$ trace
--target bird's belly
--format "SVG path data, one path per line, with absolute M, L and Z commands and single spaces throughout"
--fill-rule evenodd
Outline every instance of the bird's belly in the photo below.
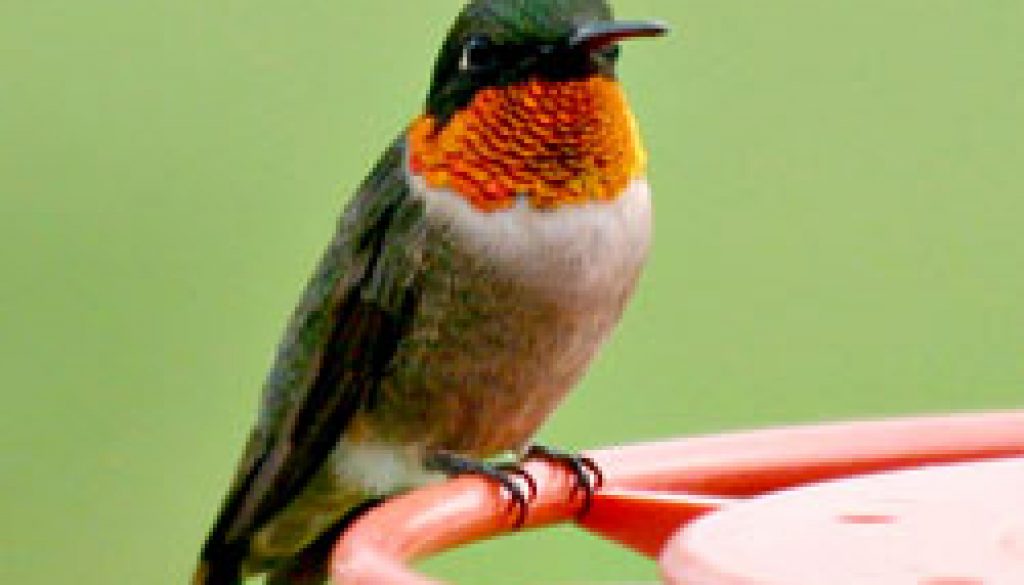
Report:
M 579 378 L 619 318 L 645 260 L 650 240 L 650 206 L 646 182 L 637 180 L 617 200 L 543 211 L 525 207 L 490 213 L 477 212 L 451 193 L 424 191 L 430 225 L 420 301 L 407 334 L 403 337 L 370 416 L 383 439 L 482 456 L 521 447 Z
M 519 446 L 525 441 L 566 391 L 576 382 L 619 314 L 617 306 L 567 307 L 509 294 L 512 289 L 493 283 L 488 287 L 463 288 L 457 291 L 470 297 L 417 321 L 396 357 L 395 367 L 382 390 L 377 410 L 382 428 L 395 433 L 390 439 L 471 454 L 485 455 Z

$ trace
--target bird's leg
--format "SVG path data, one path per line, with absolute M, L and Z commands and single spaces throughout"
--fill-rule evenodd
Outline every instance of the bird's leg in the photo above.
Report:
M 530 475 L 514 464 L 494 464 L 448 452 L 438 452 L 429 456 L 426 461 L 427 467 L 445 474 L 450 477 L 456 477 L 462 475 L 479 475 L 490 479 L 502 488 L 510 498 L 509 511 L 516 510 L 516 527 L 521 528 L 525 523 L 530 501 L 537 495 L 537 486 L 535 481 Z M 521 478 L 527 487 L 526 491 L 515 480 L 516 476 Z
M 603 473 L 595 461 L 588 457 L 563 451 L 540 445 L 531 445 L 524 454 L 524 460 L 535 459 L 546 460 L 564 466 L 571 472 L 576 480 L 571 493 L 571 497 L 581 492 L 583 496 L 583 502 L 577 517 L 582 517 L 590 510 L 594 494 L 604 483 Z

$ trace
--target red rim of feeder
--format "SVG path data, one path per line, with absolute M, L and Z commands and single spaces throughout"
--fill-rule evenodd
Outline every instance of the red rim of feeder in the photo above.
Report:
M 1024 410 L 792 427 L 689 438 L 587 451 L 603 471 L 605 484 L 595 497 L 590 512 L 576 522 L 586 529 L 656 559 L 668 539 L 689 521 L 742 499 L 815 482 L 942 463 L 954 463 L 1024 455 Z M 331 571 L 334 582 L 350 585 L 420 585 L 440 583 L 410 569 L 412 561 L 465 544 L 513 531 L 516 519 L 501 491 L 490 480 L 469 476 L 427 487 L 393 499 L 356 520 L 333 550 Z M 524 468 L 536 481 L 538 490 L 526 520 L 525 528 L 537 528 L 576 519 L 581 501 L 567 499 L 574 479 L 560 465 L 538 460 L 527 462 Z

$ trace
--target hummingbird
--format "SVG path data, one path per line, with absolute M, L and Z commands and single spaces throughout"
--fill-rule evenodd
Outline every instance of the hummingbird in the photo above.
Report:
M 330 545 L 353 512 L 370 502 L 467 470 L 490 474 L 515 491 L 486 461 L 503 453 L 527 454 L 535 431 L 579 380 L 619 320 L 648 256 L 651 239 L 651 200 L 646 175 L 647 158 L 636 123 L 616 74 L 622 40 L 663 35 L 669 29 L 660 21 L 616 21 L 606 0 L 472 0 L 461 11 L 440 48 L 424 107 L 384 153 L 345 208 L 328 245 L 290 319 L 263 387 L 259 413 L 224 501 L 203 548 L 192 585 L 235 585 L 248 577 L 265 573 L 268 585 L 323 583 Z

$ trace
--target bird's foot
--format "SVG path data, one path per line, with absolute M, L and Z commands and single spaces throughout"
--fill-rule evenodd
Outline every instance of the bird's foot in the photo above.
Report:
M 463 475 L 477 475 L 485 477 L 493 481 L 507 493 L 510 499 L 509 512 L 515 511 L 516 515 L 515 527 L 520 528 L 525 524 L 530 502 L 537 496 L 537 486 L 533 477 L 514 464 L 495 464 L 447 452 L 441 452 L 430 456 L 427 466 L 451 477 Z M 520 478 L 526 486 L 525 490 L 514 478 Z
M 529 447 L 524 456 L 524 460 L 537 459 L 549 461 L 566 467 L 576 479 L 570 495 L 574 497 L 582 493 L 582 505 L 576 517 L 581 518 L 590 510 L 595 492 L 602 487 L 604 480 L 603 474 L 600 468 L 594 460 L 585 456 L 565 452 L 541 445 L 534 445 Z

